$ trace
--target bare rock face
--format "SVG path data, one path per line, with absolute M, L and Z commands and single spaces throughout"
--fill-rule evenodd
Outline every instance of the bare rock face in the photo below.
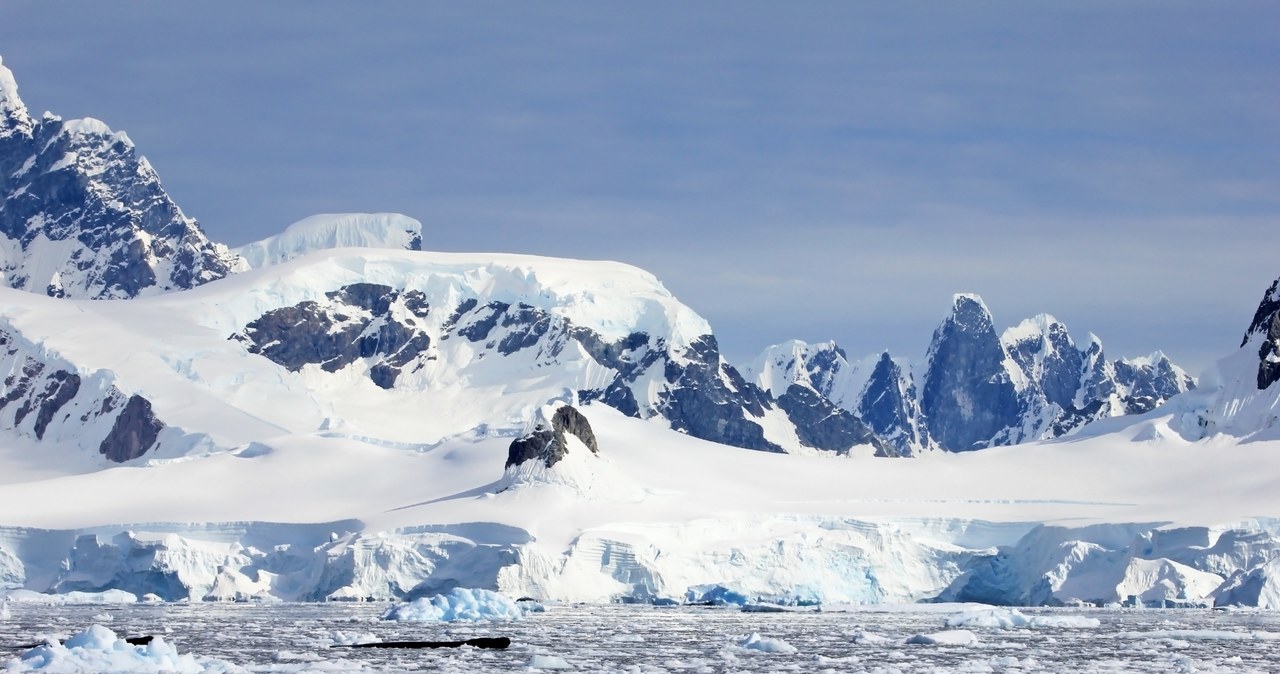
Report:
M 587 419 L 575 408 L 569 405 L 563 405 L 552 416 L 549 423 L 539 422 L 532 432 L 514 440 L 510 446 L 505 467 L 517 466 L 534 459 L 542 460 L 546 467 L 551 468 L 567 455 L 566 435 L 571 435 L 577 438 L 594 454 L 599 454 L 598 443 Z
M 122 463 L 141 456 L 154 445 L 164 425 L 154 415 L 151 404 L 147 399 L 135 394 L 130 397 L 117 417 L 111 430 L 100 446 L 99 452 L 112 461 Z
M 950 451 L 966 451 L 989 446 L 996 435 L 1019 422 L 1021 410 L 1016 389 L 1004 365 L 1006 357 L 986 306 L 974 295 L 958 295 L 954 298 L 952 313 L 935 332 L 927 357 L 928 367 L 921 392 L 921 410 L 928 419 L 930 436 L 942 447 Z
M 1259 390 L 1264 390 L 1280 379 L 1280 279 L 1277 279 L 1267 290 L 1244 337 L 1241 346 L 1246 346 L 1256 333 L 1263 336 L 1259 350 L 1259 365 L 1257 383 Z

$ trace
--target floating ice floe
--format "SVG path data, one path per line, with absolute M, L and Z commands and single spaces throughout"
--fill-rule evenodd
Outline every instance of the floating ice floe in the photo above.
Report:
M 520 620 L 527 612 L 537 611 L 532 605 L 527 611 L 518 603 L 503 595 L 492 591 L 480 589 L 456 588 L 447 593 L 396 605 L 382 614 L 382 619 L 409 622 L 499 621 Z
M 553 655 L 535 654 L 531 658 L 527 666 L 531 669 L 548 670 L 559 670 L 574 669 L 563 657 Z
M 1139 632 L 1122 632 L 1115 636 L 1121 639 L 1160 639 L 1193 640 L 1248 641 L 1280 641 L 1280 632 L 1253 631 L 1243 632 L 1220 630 L 1172 629 L 1174 630 L 1158 630 Z
M 881 634 L 865 631 L 858 631 L 851 635 L 851 641 L 856 644 L 873 645 L 885 644 L 891 641 L 891 639 Z
M 184 674 L 228 674 L 248 671 L 229 662 L 186 654 L 179 654 L 176 648 L 157 636 L 147 645 L 133 645 L 118 637 L 111 629 L 98 625 L 93 625 L 83 632 L 74 635 L 61 644 L 48 643 L 31 649 L 19 656 L 0 664 L 0 669 L 7 673 L 18 672 L 56 672 L 60 674 L 91 673 L 95 674 L 173 672 Z
M 100 592 L 70 592 L 59 594 L 47 594 L 21 589 L 15 589 L 6 593 L 4 599 L 10 602 L 54 605 L 59 604 L 132 604 L 138 602 L 138 597 L 132 593 L 113 589 Z
M 914 645 L 957 646 L 972 646 L 978 644 L 978 639 L 973 632 L 966 630 L 949 630 L 926 634 L 918 634 L 908 638 L 904 643 Z
M 749 650 L 753 650 L 762 652 L 788 654 L 797 652 L 796 648 L 783 640 L 771 638 L 762 637 L 757 633 L 751 633 L 738 642 L 738 647 Z
M 1096 628 L 1100 626 L 1099 619 L 1073 615 L 1049 616 L 1027 616 L 1016 609 L 988 608 L 968 610 L 948 618 L 944 625 L 949 628 L 992 628 L 1003 629 L 1026 628 Z

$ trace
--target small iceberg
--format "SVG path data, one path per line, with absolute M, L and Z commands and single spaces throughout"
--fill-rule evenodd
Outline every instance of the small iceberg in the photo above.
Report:
M 973 632 L 966 630 L 949 630 L 940 632 L 925 634 L 918 634 L 908 638 L 905 643 L 911 645 L 950 646 L 973 646 L 978 644 L 978 639 Z
M 380 617 L 384 620 L 391 620 L 405 622 L 451 622 L 510 621 L 522 619 L 526 613 L 537 610 L 531 605 L 528 612 L 518 603 L 499 593 L 481 589 L 456 588 L 447 593 L 398 604 L 389 609 Z
M 771 653 L 789 654 L 798 652 L 796 648 L 783 640 L 778 639 L 761 637 L 758 633 L 752 633 L 739 641 L 737 645 L 741 648 L 749 650 Z

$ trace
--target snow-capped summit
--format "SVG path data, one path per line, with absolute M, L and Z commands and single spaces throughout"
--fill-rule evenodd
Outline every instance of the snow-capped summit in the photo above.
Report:
M 422 224 L 416 219 L 398 213 L 348 213 L 344 214 L 317 214 L 294 223 L 280 234 L 236 248 L 231 251 L 242 257 L 249 268 L 281 263 L 313 251 L 347 247 L 422 250 Z
M 25 105 L 18 96 L 16 82 L 11 71 L 2 64 L 4 59 L 0 58 L 0 139 L 16 135 L 30 136 L 33 124 Z
M 228 275 L 237 260 L 225 247 L 208 240 L 195 220 L 185 216 L 164 190 L 154 169 L 140 156 L 127 136 L 94 119 L 64 120 L 50 113 L 33 123 L 19 97 L 12 73 L 0 65 L 0 204 L 0 257 L 4 285 L 51 296 L 87 299 L 128 298 L 193 287 Z

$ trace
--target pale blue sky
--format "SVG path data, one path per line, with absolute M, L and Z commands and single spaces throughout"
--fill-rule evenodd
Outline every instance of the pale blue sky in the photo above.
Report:
M 888 348 L 896 355 L 920 358 L 954 291 L 982 294 L 1001 328 L 1043 310 L 1059 316 L 1082 341 L 1088 330 L 1100 335 L 1112 357 L 1162 349 L 1194 371 L 1235 347 L 1266 285 L 1280 272 L 1280 5 L 1265 2 L 611 3 L 47 2 L 8 0 L 0 5 L 0 52 L 32 111 L 96 117 L 130 134 L 179 202 L 216 239 L 236 246 L 316 212 L 399 211 L 424 221 L 426 248 L 455 251 L 496 251 L 621 260 L 654 271 L 676 295 L 710 320 L 731 360 L 743 364 L 765 346 L 788 338 L 839 341 L 853 357 Z

